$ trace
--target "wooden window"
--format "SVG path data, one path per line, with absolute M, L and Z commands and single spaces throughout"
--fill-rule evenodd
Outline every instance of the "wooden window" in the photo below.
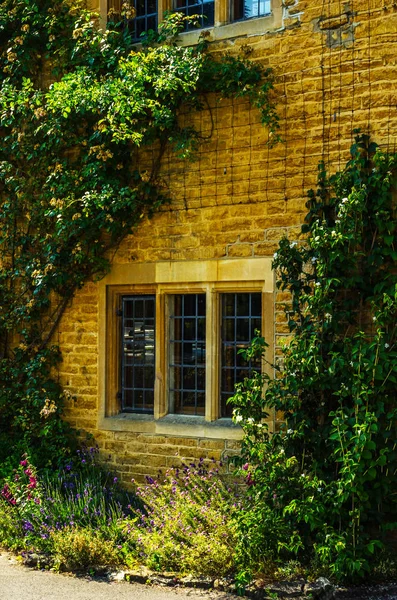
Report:
M 232 409 L 226 401 L 234 392 L 234 384 L 253 374 L 253 370 L 261 371 L 261 360 L 246 362 L 238 351 L 248 346 L 257 329 L 262 330 L 263 295 L 260 290 L 244 289 L 235 292 L 228 286 L 210 284 L 195 286 L 187 286 L 186 293 L 182 284 L 178 290 L 161 286 L 108 286 L 108 326 L 109 337 L 107 345 L 107 416 L 123 413 L 150 414 L 157 418 L 172 414 L 204 416 L 208 421 L 231 417 Z

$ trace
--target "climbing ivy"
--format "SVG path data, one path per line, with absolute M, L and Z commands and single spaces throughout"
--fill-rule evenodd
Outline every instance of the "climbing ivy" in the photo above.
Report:
M 142 219 L 153 214 L 168 198 L 158 173 L 165 150 L 173 151 L 181 158 L 192 158 L 202 136 L 190 125 L 182 125 L 179 117 L 181 110 L 198 111 L 204 107 L 207 92 L 230 97 L 245 96 L 260 110 L 263 122 L 277 138 L 277 117 L 269 97 L 272 87 L 272 73 L 242 57 L 225 54 L 215 59 L 208 51 L 208 45 L 203 39 L 196 47 L 180 47 L 176 37 L 184 27 L 186 18 L 178 13 L 169 16 L 156 32 L 150 32 L 139 47 L 133 44 L 127 27 L 115 21 L 104 31 L 98 27 L 97 18 L 77 3 L 62 0 L 1 0 L 0 8 L 0 258 L 0 462 L 26 446 L 51 462 L 68 447 L 68 428 L 60 418 L 64 395 L 51 373 L 61 357 L 53 342 L 53 335 L 68 302 L 87 280 L 99 279 L 108 271 L 113 254 L 125 236 L 134 233 Z M 148 148 L 154 158 L 145 170 L 140 167 L 140 156 Z
M 397 230 L 395 194 L 397 171 L 397 155 L 384 152 L 364 135 L 359 135 L 351 150 L 351 159 L 343 170 L 329 177 L 320 164 L 318 189 L 309 193 L 308 212 L 300 243 L 283 238 L 274 259 L 278 288 L 291 296 L 285 308 L 290 335 L 282 351 L 282 364 L 277 365 L 277 377 L 273 380 L 257 374 L 239 386 L 234 399 L 234 419 L 243 426 L 245 434 L 240 462 L 250 487 L 250 508 L 239 515 L 240 542 L 238 552 L 243 580 L 253 568 L 264 569 L 264 559 L 276 562 L 294 557 L 340 579 L 364 577 L 376 564 L 375 557 L 390 540 L 390 532 L 397 528 L 397 409 L 396 400 L 397 378 Z M 271 436 L 263 420 L 273 410 L 285 421 L 280 430 Z M 263 353 L 266 343 L 258 336 L 247 354 Z

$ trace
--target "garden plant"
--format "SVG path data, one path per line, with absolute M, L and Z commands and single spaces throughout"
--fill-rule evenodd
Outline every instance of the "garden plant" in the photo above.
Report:
M 395 189 L 397 170 L 397 155 L 384 152 L 365 135 L 357 135 L 347 167 L 330 177 L 320 164 L 318 190 L 309 192 L 308 211 L 300 242 L 282 239 L 272 262 L 277 274 L 278 288 L 287 298 L 285 311 L 290 333 L 284 344 L 274 380 L 259 374 L 239 385 L 233 398 L 234 420 L 242 426 L 245 434 L 239 465 L 249 487 L 248 504 L 237 516 L 239 577 L 242 582 L 274 565 L 294 560 L 338 579 L 360 579 L 371 571 L 390 542 L 397 527 L 397 407 L 396 400 L 397 378 L 397 230 Z M 258 333 L 246 355 L 263 354 L 267 342 Z M 282 421 L 275 433 L 270 435 L 265 420 L 273 411 Z
M 235 530 L 232 517 L 240 507 L 238 488 L 227 486 L 219 476 L 220 464 L 205 465 L 203 460 L 172 469 L 155 479 L 148 477 L 146 483 L 128 494 L 119 488 L 117 479 L 98 464 L 98 449 L 91 448 L 77 452 L 76 459 L 71 458 L 55 473 L 39 474 L 26 455 L 0 492 L 0 544 L 23 554 L 33 551 L 39 554 L 39 562 L 56 569 L 79 570 L 94 570 L 100 566 L 110 567 L 125 566 L 135 568 L 145 565 L 155 571 L 171 571 L 181 574 L 195 574 L 221 577 L 232 574 L 234 567 Z

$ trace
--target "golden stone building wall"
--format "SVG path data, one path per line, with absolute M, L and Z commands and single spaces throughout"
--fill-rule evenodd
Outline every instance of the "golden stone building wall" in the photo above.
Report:
M 319 161 L 323 161 L 330 172 L 343 167 L 348 159 L 355 128 L 369 134 L 384 149 L 395 150 L 397 138 L 397 78 L 395 42 L 397 38 L 397 8 L 391 0 L 353 0 L 349 2 L 317 0 L 285 0 L 280 10 L 281 19 L 276 28 L 255 35 L 239 35 L 239 26 L 227 26 L 230 37 L 214 42 L 210 49 L 215 53 L 244 51 L 250 59 L 274 70 L 276 81 L 274 92 L 283 142 L 270 149 L 267 130 L 261 126 L 258 112 L 245 102 L 209 98 L 209 109 L 194 115 L 182 115 L 180 119 L 190 119 L 206 135 L 210 134 L 212 113 L 213 129 L 211 139 L 202 142 L 195 163 L 178 162 L 171 154 L 165 158 L 161 176 L 172 201 L 123 243 L 113 260 L 116 265 L 130 265 L 132 272 L 138 265 L 183 263 L 187 261 L 199 261 L 204 265 L 236 259 L 271 259 L 281 236 L 300 241 L 300 225 L 305 215 L 306 191 L 315 186 Z M 75 297 L 60 325 L 58 339 L 64 358 L 59 371 L 60 382 L 77 398 L 67 406 L 67 419 L 77 428 L 94 436 L 104 455 L 119 472 L 124 482 L 157 473 L 160 468 L 200 458 L 219 459 L 237 450 L 239 434 L 234 427 L 232 435 L 226 427 L 223 433 L 177 426 L 159 434 L 159 430 L 135 431 L 133 423 L 126 427 L 122 420 L 112 422 L 112 429 L 107 428 L 103 415 L 106 392 L 103 366 L 106 331 L 102 301 L 106 281 L 87 284 Z M 272 307 L 268 302 L 266 317 L 270 345 L 277 355 L 288 334 L 282 304 L 288 297 L 274 291 Z M 142 170 L 151 157 L 142 159 Z M 258 24 L 253 20 L 253 30 L 258 31 Z M 220 39 L 219 28 L 212 35 Z M 270 320 L 276 326 L 273 336 Z

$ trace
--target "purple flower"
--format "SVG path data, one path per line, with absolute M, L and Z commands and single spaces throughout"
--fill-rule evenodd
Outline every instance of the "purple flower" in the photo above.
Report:
M 242 467 L 243 470 L 247 471 L 249 467 L 249 464 L 247 463 L 245 463 Z
M 29 464 L 28 463 L 26 459 L 21 461 L 20 460 L 20 465 L 24 467 L 25 467 Z
M 31 522 L 26 520 L 26 521 L 23 522 L 23 528 L 25 531 L 26 532 L 30 531 L 34 531 L 34 528 Z

